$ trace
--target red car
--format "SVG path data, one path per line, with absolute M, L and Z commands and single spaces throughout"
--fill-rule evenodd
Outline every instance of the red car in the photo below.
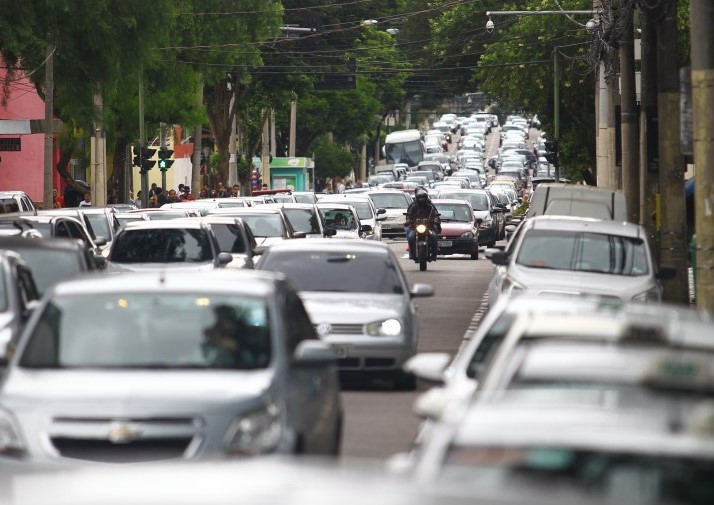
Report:
M 441 232 L 438 237 L 439 255 L 468 254 L 473 260 L 478 259 L 478 225 L 481 220 L 474 217 L 473 209 L 468 201 L 452 199 L 437 199 L 432 201 L 440 214 L 441 224 Z

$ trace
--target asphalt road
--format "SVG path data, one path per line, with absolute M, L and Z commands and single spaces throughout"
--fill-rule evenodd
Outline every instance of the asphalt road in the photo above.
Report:
M 398 255 L 411 284 L 418 283 L 428 283 L 435 287 L 435 297 L 416 299 L 420 317 L 420 329 L 419 352 L 446 352 L 454 355 L 472 325 L 476 325 L 483 310 L 482 301 L 494 268 L 490 261 L 483 258 L 471 260 L 466 256 L 441 257 L 434 263 L 430 263 L 426 272 L 420 272 L 417 264 L 407 260 L 405 248 L 407 242 L 394 242 L 390 245 Z M 345 457 L 385 458 L 395 453 L 407 450 L 416 436 L 419 421 L 411 412 L 412 405 L 419 392 L 395 392 L 387 381 L 349 387 L 343 394 L 345 413 L 345 427 L 342 452 Z M 419 389 L 424 390 L 428 385 L 420 383 Z

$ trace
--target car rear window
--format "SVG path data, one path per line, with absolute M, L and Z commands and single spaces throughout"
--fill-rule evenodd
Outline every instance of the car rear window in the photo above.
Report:
M 360 252 L 304 251 L 267 251 L 259 266 L 261 270 L 277 271 L 285 274 L 294 288 L 300 291 L 319 291 L 380 293 L 403 294 L 405 289 L 396 266 L 389 255 Z
M 31 368 L 139 368 L 165 369 L 183 368 L 200 369 L 254 369 L 267 367 L 271 357 L 271 348 L 268 312 L 265 298 L 230 295 L 167 293 L 155 293 L 88 294 L 56 297 L 47 304 L 31 332 L 27 346 L 21 351 L 20 366 Z
M 191 229 L 173 228 L 171 229 L 127 230 L 117 237 L 110 256 L 111 261 L 121 263 L 160 263 L 183 262 L 205 262 L 212 261 L 214 257 L 209 236 L 205 229 Z

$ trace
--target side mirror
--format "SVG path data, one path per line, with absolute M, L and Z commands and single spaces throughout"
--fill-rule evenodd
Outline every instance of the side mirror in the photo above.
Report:
M 443 383 L 443 374 L 450 361 L 450 355 L 446 353 L 441 353 L 432 352 L 428 353 L 420 353 L 408 359 L 402 367 L 405 372 L 410 373 L 421 379 L 436 383 Z
M 423 283 L 417 283 L 410 289 L 410 295 L 412 298 L 421 297 L 430 297 L 434 295 L 434 289 L 432 285 Z
M 307 234 L 306 232 L 302 231 L 297 231 L 293 233 L 293 237 L 291 238 L 297 239 L 302 238 L 306 238 Z
M 500 265 L 505 266 L 510 262 L 510 253 L 503 251 L 498 250 L 491 253 L 490 256 L 486 256 L 496 265 Z
M 107 240 L 106 237 L 102 236 L 97 236 L 94 241 L 95 245 L 99 247 L 105 246 L 107 244 Z
M 40 304 L 40 300 L 31 300 L 26 303 L 25 308 L 23 312 L 23 319 L 28 319 L 33 312 L 38 308 Z
M 371 225 L 366 224 L 360 226 L 360 233 L 367 234 L 372 233 L 373 231 L 373 229 Z
M 231 253 L 225 252 L 221 252 L 218 254 L 217 261 L 218 265 L 221 266 L 225 265 L 233 261 L 233 257 Z
M 377 209 L 377 214 L 380 215 L 388 213 L 386 212 L 388 211 L 384 208 L 381 208 Z
M 254 256 L 259 256 L 263 254 L 268 248 L 269 247 L 263 246 L 258 246 L 254 248 L 253 247 L 253 252 Z
M 303 340 L 297 346 L 293 354 L 293 363 L 300 365 L 316 365 L 334 363 L 338 357 L 336 352 L 333 347 L 321 340 Z
M 326 237 L 331 237 L 336 235 L 337 231 L 335 228 L 329 227 L 324 229 L 323 235 Z
M 94 255 L 93 259 L 94 261 L 95 267 L 100 270 L 106 268 L 107 263 L 107 259 L 104 256 L 100 255 Z

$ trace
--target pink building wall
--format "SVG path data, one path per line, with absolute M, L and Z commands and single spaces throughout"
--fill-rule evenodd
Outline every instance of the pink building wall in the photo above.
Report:
M 22 135 L 9 134 L 0 136 L 0 138 L 20 138 L 21 151 L 0 151 L 0 190 L 20 190 L 26 192 L 34 202 L 42 202 L 43 198 L 44 154 L 44 134 L 32 134 Z M 45 114 L 44 109 L 44 102 L 39 96 L 29 79 L 15 75 L 9 86 L 10 92 L 5 105 L 0 104 L 0 120 L 14 120 L 43 119 Z M 54 186 L 60 188 L 60 179 L 54 167 L 60 155 L 55 149 L 53 153 L 53 176 Z M 6 70 L 0 68 L 0 82 L 4 82 L 8 79 Z

